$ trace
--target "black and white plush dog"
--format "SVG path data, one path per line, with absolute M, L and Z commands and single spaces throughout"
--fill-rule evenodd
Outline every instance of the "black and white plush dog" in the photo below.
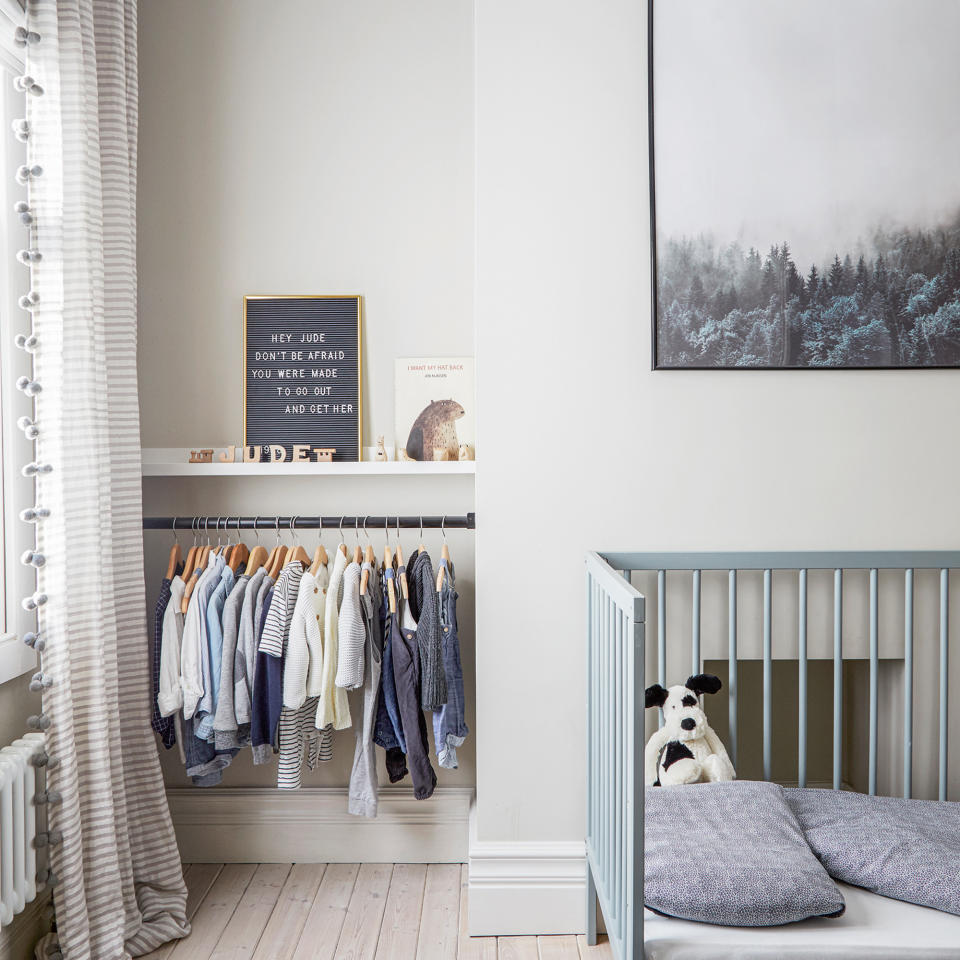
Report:
M 684 685 L 671 686 L 668 690 L 656 683 L 645 690 L 645 707 L 663 707 L 664 725 L 652 735 L 645 748 L 645 781 L 647 785 L 672 785 L 703 782 L 733 781 L 736 775 L 723 744 L 708 723 L 699 698 L 704 693 L 714 694 L 721 689 L 721 680 L 714 675 L 701 674 L 689 677 Z

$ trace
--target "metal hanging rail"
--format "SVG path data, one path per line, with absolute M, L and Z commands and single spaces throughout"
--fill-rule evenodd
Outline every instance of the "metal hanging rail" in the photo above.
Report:
M 389 529 L 443 529 L 448 530 L 463 529 L 474 530 L 476 526 L 475 513 L 454 515 L 339 515 L 311 516 L 303 515 L 281 516 L 252 516 L 220 515 L 153 517 L 143 517 L 143 530 L 179 530 L 199 532 L 222 530 L 278 530 L 282 531 L 314 529 L 322 530 L 366 528 L 370 533 L 385 527 Z

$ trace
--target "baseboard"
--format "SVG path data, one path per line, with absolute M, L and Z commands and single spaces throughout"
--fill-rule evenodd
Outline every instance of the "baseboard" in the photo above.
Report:
M 168 789 L 167 796 L 182 859 L 187 862 L 466 862 L 468 852 L 470 807 L 474 788 L 437 788 L 431 800 L 416 801 L 409 787 L 383 787 L 380 792 L 378 815 L 374 820 L 348 814 L 345 788 L 305 788 L 294 791 L 260 788 Z
M 585 847 L 582 841 L 531 842 L 527 841 L 478 841 L 471 824 L 469 872 L 468 925 L 470 936 L 573 934 L 583 933 L 585 920 Z
M 49 924 L 42 914 L 50 901 L 51 890 L 45 889 L 13 919 L 12 924 L 0 931 L 0 956 L 6 960 L 32 960 L 34 953 L 33 949 L 36 943 L 49 929 Z

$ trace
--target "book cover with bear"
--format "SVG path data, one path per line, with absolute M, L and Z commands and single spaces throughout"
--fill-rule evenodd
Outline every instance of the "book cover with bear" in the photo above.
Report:
M 474 358 L 470 357 L 438 358 L 397 358 L 395 368 L 395 439 L 397 459 L 433 461 L 473 459 L 475 437 Z

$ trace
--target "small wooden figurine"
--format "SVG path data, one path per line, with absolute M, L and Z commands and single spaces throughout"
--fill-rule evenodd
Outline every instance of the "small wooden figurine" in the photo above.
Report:
M 336 452 L 336 448 L 315 448 L 317 462 L 332 462 L 334 453 Z
M 377 439 L 375 458 L 376 461 L 387 461 L 388 457 L 386 452 L 383 435 L 379 435 Z
M 475 454 L 472 445 L 465 443 L 461 443 L 459 446 L 459 461 L 473 461 L 475 458 Z
M 190 463 L 213 463 L 213 448 L 207 449 L 191 450 Z

